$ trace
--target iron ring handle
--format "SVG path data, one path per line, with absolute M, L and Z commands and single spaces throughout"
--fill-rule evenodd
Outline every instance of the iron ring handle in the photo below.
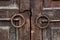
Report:
M 25 24 L 25 20 L 23 16 L 24 15 L 19 14 L 16 14 L 11 17 L 11 22 L 12 26 L 17 27 L 15 28 L 19 28 L 21 27 Z M 22 18 L 23 19 L 23 23 L 21 25 L 17 26 L 13 23 L 14 17 L 15 17 L 18 16 Z
M 45 15 L 39 15 L 41 16 L 37 17 L 36 21 L 36 25 L 40 28 L 43 29 L 47 28 L 50 22 L 50 19 Z M 40 19 L 42 17 L 47 19 L 47 24 L 43 27 L 38 24 L 38 19 Z

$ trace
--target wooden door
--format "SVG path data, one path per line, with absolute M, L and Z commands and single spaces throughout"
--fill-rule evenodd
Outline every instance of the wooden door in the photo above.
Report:
M 26 1 L 20 0 L 0 0 L 0 40 L 30 40 L 30 15 L 29 6 L 29 2 L 31 1 L 27 0 Z M 24 9 L 25 7 L 27 9 Z M 28 4 L 26 4 L 27 2 Z M 23 9 L 21 9 L 22 7 Z M 21 10 L 22 10 L 22 11 L 21 12 Z M 28 11 L 25 11 L 26 10 Z
M 32 0 L 31 2 L 32 6 L 31 10 L 32 8 L 32 12 L 31 23 L 32 30 L 31 31 L 31 40 L 60 40 L 60 0 Z

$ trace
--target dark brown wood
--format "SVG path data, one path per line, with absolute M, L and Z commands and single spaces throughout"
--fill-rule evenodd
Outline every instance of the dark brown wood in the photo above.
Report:
M 19 13 L 17 11 L 14 10 L 14 11 L 8 11 L 9 13 L 5 13 L 6 11 L 5 12 L 3 11 L 2 13 L 0 12 L 0 14 L 1 15 L 0 18 L 11 18 L 14 14 L 20 14 L 23 15 L 24 18 L 25 20 L 25 24 L 22 27 L 18 29 L 18 40 L 30 40 L 30 12 L 25 12 L 25 13 Z M 3 21 L 3 19 L 2 20 L 0 20 L 0 25 L 2 29 L 1 29 L 2 31 L 0 33 L 1 36 L 0 37 L 1 37 L 1 40 L 9 40 L 10 39 L 10 40 L 16 40 L 17 39 L 16 32 L 17 32 L 15 27 L 10 23 L 10 20 L 8 21 L 8 20 Z M 18 24 L 21 25 L 21 24 L 18 23 L 18 21 L 15 22 L 15 24 L 19 25 Z M 3 33 L 5 32 L 6 34 Z M 21 22 L 23 22 L 23 20 Z M 14 28 L 13 30 L 12 28 Z M 5 38 L 3 39 L 3 37 Z M 5 26 L 3 27 L 3 26 Z M 6 27 L 6 26 L 8 26 Z M 6 29 L 4 30 L 4 29 Z M 5 30 L 7 30 L 5 31 Z M 11 33 L 11 32 L 13 32 Z M 4 36 L 4 35 L 6 35 Z M 14 12 L 14 13 L 13 12 Z M 9 29 L 8 29 L 9 28 Z M 9 38 L 8 37 L 9 37 Z
M 30 12 L 26 12 L 21 14 L 24 16 L 25 20 L 25 25 L 21 28 L 19 30 L 19 40 L 30 40 Z
M 59 0 L 53 1 L 55 0 L 44 0 L 44 7 L 60 7 L 60 1 Z
M 9 27 L 5 27 L 1 26 L 0 29 L 0 40 L 5 40 L 9 40 Z M 3 38 L 4 38 L 5 39 L 3 39 Z
M 31 32 L 31 40 L 42 40 L 42 33 L 39 27 L 36 26 L 36 21 L 37 17 L 41 14 L 41 10 L 40 10 L 42 6 L 42 0 L 31 0 L 31 9 L 32 13 L 31 22 L 31 29 L 32 27 Z
M 28 0 L 0 0 L 0 40 L 30 40 L 30 12 L 29 11 L 23 12 L 21 11 L 28 10 L 29 10 L 30 6 L 30 1 Z M 21 14 L 24 18 L 23 20 L 21 16 L 16 17 L 17 18 L 19 19 L 13 19 L 13 23 L 17 26 L 17 25 L 21 26 L 22 25 L 22 27 L 18 28 L 14 27 L 11 22 L 11 18 L 16 14 Z M 22 24 L 23 22 L 24 24 L 23 26 Z M 23 13 L 20 13 L 21 12 Z M 26 20 L 24 20 L 24 19 L 25 19 Z M 25 24 L 24 22 L 25 21 Z M 14 17 L 14 18 L 15 18 L 15 17 Z
M 24 12 L 26 10 L 30 10 L 30 0 L 20 0 L 20 4 L 19 2 L 20 6 L 20 12 Z
M 0 6 L 7 6 L 11 4 L 12 2 L 12 0 L 0 0 Z
M 60 40 L 60 0 L 0 0 L 0 40 Z M 41 17 L 42 16 L 44 17 Z
M 31 7 L 31 11 L 32 11 L 32 17 L 31 17 L 31 28 L 33 29 L 31 30 L 31 40 L 60 40 L 60 34 L 59 33 L 60 33 L 60 22 L 57 22 L 57 20 L 60 20 L 60 9 L 59 8 L 60 7 L 60 4 L 59 3 L 60 3 L 60 1 L 59 0 L 33 0 L 31 2 L 32 7 Z M 49 25 L 46 28 L 42 28 L 45 27 L 48 24 L 47 22 L 48 22 L 48 19 L 47 22 L 41 22 L 46 19 L 43 16 L 42 19 L 40 17 L 39 20 L 36 19 L 42 15 L 46 15 L 49 18 L 50 22 L 51 20 L 56 20 L 54 23 L 53 21 L 49 23 Z M 36 24 L 36 20 L 39 22 Z M 41 25 L 43 25 L 43 27 Z M 55 7 L 57 7 L 55 8 Z M 54 8 L 53 7 L 54 7 Z M 38 25 L 38 26 L 37 26 Z M 40 26 L 39 25 L 40 25 Z

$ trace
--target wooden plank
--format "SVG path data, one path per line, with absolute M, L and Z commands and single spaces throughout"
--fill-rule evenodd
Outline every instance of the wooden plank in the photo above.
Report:
M 12 4 L 14 5 L 6 6 L 0 6 L 0 10 L 3 9 L 7 9 L 5 10 L 10 9 L 17 9 L 18 10 L 19 9 L 16 4 Z
M 24 17 L 26 20 L 25 19 L 25 24 L 20 28 L 18 30 L 19 34 L 18 32 L 18 40 L 30 40 L 30 12 L 24 12 L 26 13 L 22 13 Z M 23 19 L 19 24 L 21 25 L 23 21 Z
M 0 40 L 9 40 L 9 27 L 0 27 Z
M 38 29 L 40 28 L 36 26 L 36 18 L 40 15 L 42 6 L 42 0 L 31 0 L 31 9 L 32 13 L 31 20 L 31 40 L 42 40 L 42 33 L 41 29 Z
M 60 7 L 60 1 L 59 0 L 53 1 L 55 0 L 44 0 L 44 7 Z
M 30 0 L 20 0 L 19 3 L 20 1 L 19 6 L 20 6 L 19 9 L 20 7 L 20 12 L 23 12 L 25 10 L 30 10 Z

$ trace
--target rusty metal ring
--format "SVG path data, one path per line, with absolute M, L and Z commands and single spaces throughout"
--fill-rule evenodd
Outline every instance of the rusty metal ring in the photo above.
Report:
M 25 19 L 24 19 L 23 15 L 19 14 L 14 14 L 16 15 L 13 15 L 11 19 L 11 23 L 14 27 L 18 28 L 22 27 L 25 23 Z M 19 26 L 17 26 L 13 23 L 14 17 L 17 17 L 15 16 L 19 16 L 23 18 L 23 23 Z
M 40 28 L 42 29 L 47 28 L 50 22 L 50 20 L 46 15 L 42 15 L 38 17 L 37 17 L 36 21 L 36 25 Z M 41 19 L 39 18 L 43 17 L 47 19 L 47 23 L 46 26 L 42 27 L 43 26 L 38 25 L 38 19 Z

